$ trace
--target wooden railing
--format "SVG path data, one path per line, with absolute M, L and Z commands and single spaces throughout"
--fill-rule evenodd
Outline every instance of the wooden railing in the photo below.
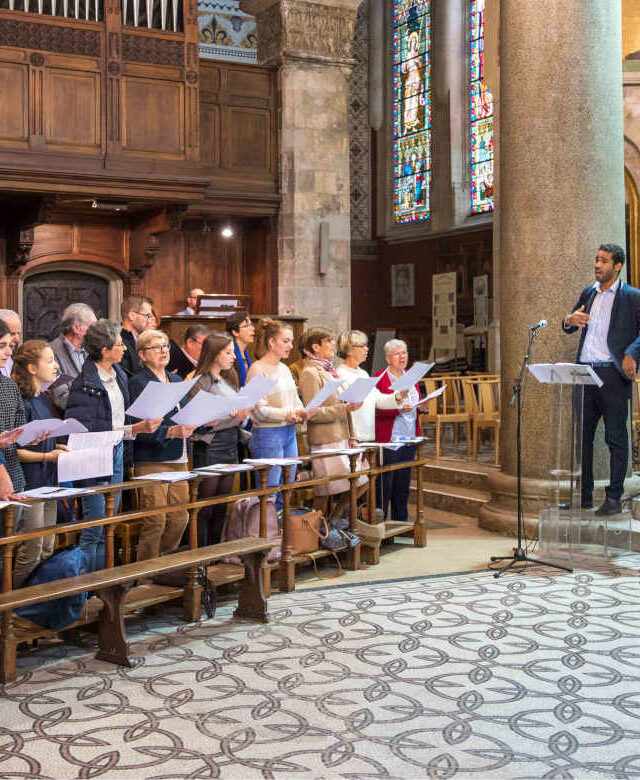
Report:
M 124 491 L 143 489 L 158 484 L 153 480 L 134 480 L 91 488 L 91 494 L 105 494 L 105 516 L 15 533 L 13 527 L 15 508 L 7 505 L 3 511 L 4 537 L 0 538 L 3 566 L 2 578 L 0 652 L 0 683 L 16 678 L 16 646 L 20 642 L 53 632 L 30 625 L 25 631 L 15 633 L 12 609 L 25 600 L 20 595 L 31 588 L 12 590 L 12 567 L 14 551 L 20 543 L 43 536 L 77 534 L 87 528 L 105 527 L 106 558 L 104 571 L 127 569 L 141 564 L 116 565 L 115 531 L 117 526 L 179 509 L 186 509 L 189 515 L 188 526 L 189 547 L 192 552 L 198 549 L 197 517 L 200 510 L 210 506 L 235 503 L 238 499 L 257 496 L 260 502 L 260 538 L 267 539 L 267 500 L 282 491 L 283 503 L 281 558 L 280 563 L 262 567 L 263 585 L 268 596 L 270 589 L 270 575 L 273 568 L 278 571 L 280 589 L 290 592 L 295 586 L 295 567 L 309 559 L 294 556 L 291 521 L 292 497 L 296 492 L 334 481 L 348 479 L 350 487 L 349 517 L 351 529 L 355 531 L 358 527 L 357 480 L 364 475 L 368 479 L 367 500 L 369 521 L 375 517 L 376 495 L 376 479 L 381 474 L 406 468 L 414 468 L 416 473 L 415 521 L 405 523 L 388 522 L 384 538 L 412 533 L 415 546 L 423 547 L 427 544 L 426 522 L 423 510 L 423 467 L 427 461 L 423 454 L 424 443 L 417 443 L 414 460 L 387 466 L 376 466 L 378 448 L 365 449 L 369 467 L 358 471 L 358 454 L 349 455 L 350 468 L 348 473 L 296 482 L 291 480 L 292 466 L 283 466 L 284 485 L 267 488 L 268 466 L 255 466 L 260 486 L 245 491 L 203 499 L 197 499 L 199 482 L 207 475 L 199 475 L 190 479 L 190 493 L 188 503 L 114 514 L 115 496 Z M 152 593 L 125 602 L 121 599 L 119 609 L 132 611 L 150 604 L 183 597 L 183 617 L 192 623 L 200 618 L 201 589 L 197 580 L 197 566 L 191 566 L 182 592 L 173 588 L 158 588 Z M 47 600 L 69 593 L 69 580 L 47 582 Z M 360 568 L 360 545 L 346 549 L 346 569 L 353 570 Z M 376 563 L 380 538 L 364 539 L 361 543 L 374 551 L 369 555 L 370 562 Z M 318 453 L 297 458 L 303 462 L 331 456 Z M 98 613 L 86 614 L 80 625 L 97 620 Z M 145 576 L 152 577 L 156 571 L 151 563 L 143 569 Z M 154 561 L 163 561 L 185 553 L 173 553 Z M 57 582 L 66 584 L 67 591 L 57 591 Z M 239 572 L 235 579 L 241 579 L 245 570 L 238 566 Z M 316 555 L 320 557 L 331 552 L 319 550 Z M 40 503 L 34 499 L 29 504 Z

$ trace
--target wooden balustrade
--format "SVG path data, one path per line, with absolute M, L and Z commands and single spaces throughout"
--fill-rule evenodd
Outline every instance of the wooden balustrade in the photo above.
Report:
M 105 526 L 106 564 L 103 573 L 97 572 L 91 581 L 96 585 L 108 578 L 108 590 L 100 595 L 105 605 L 101 613 L 94 612 L 72 627 L 99 619 L 105 643 L 114 626 L 121 625 L 117 652 L 106 651 L 101 647 L 101 657 L 123 664 L 127 654 L 124 632 L 124 614 L 145 606 L 183 597 L 183 619 L 193 622 L 200 618 L 202 586 L 198 580 L 196 563 L 189 565 L 186 583 L 183 589 L 173 587 L 157 588 L 153 594 L 140 596 L 134 591 L 127 593 L 133 581 L 129 570 L 142 570 L 147 578 L 172 567 L 171 558 L 185 553 L 171 553 L 161 559 L 133 564 L 116 565 L 114 533 L 117 526 L 176 510 L 176 505 L 114 513 L 115 495 L 126 490 L 136 490 L 157 484 L 153 480 L 133 480 L 91 488 L 92 493 L 105 495 L 105 516 L 15 533 L 13 527 L 16 507 L 8 506 L 3 509 L 4 536 L 0 538 L 3 566 L 0 606 L 0 682 L 15 678 L 15 647 L 18 641 L 54 633 L 47 629 L 39 629 L 32 624 L 17 637 L 12 610 L 16 605 L 34 602 L 27 592 L 41 586 L 32 586 L 16 590 L 12 589 L 12 562 L 14 550 L 22 542 L 45 536 L 59 536 L 99 526 Z M 292 557 L 291 518 L 292 494 L 339 479 L 348 479 L 350 483 L 349 517 L 351 530 L 355 532 L 358 521 L 357 480 L 364 475 L 369 481 L 366 503 L 369 522 L 375 517 L 375 479 L 383 473 L 408 468 L 416 469 L 417 493 L 415 519 L 413 523 L 388 523 L 383 538 L 412 532 L 416 546 L 426 547 L 427 537 L 422 497 L 423 467 L 427 461 L 423 454 L 424 444 L 418 443 L 414 461 L 384 466 L 377 466 L 377 448 L 366 448 L 368 467 L 358 471 L 358 455 L 350 455 L 348 473 L 296 482 L 291 480 L 292 467 L 283 466 L 284 485 L 267 487 L 268 466 L 255 465 L 259 486 L 245 491 L 203 499 L 197 499 L 198 485 L 204 474 L 191 478 L 189 500 L 180 506 L 189 512 L 188 530 L 189 546 L 194 562 L 198 557 L 197 517 L 200 509 L 214 505 L 231 504 L 241 498 L 256 496 L 260 499 L 260 539 L 267 541 L 267 498 L 283 492 L 283 513 L 280 563 L 273 567 L 262 561 L 259 593 L 270 593 L 270 573 L 275 567 L 282 591 L 295 588 L 295 567 L 305 559 Z M 91 589 L 73 585 L 71 579 L 47 582 L 46 598 L 53 600 L 57 596 Z M 348 570 L 360 567 L 360 545 L 346 550 Z M 235 580 L 251 575 L 255 581 L 255 554 L 252 563 L 240 568 Z M 376 563 L 381 539 L 365 540 L 361 543 L 374 549 L 369 561 Z M 253 581 L 243 599 L 262 601 L 262 596 L 255 596 L 257 585 Z M 305 462 L 332 456 L 317 453 L 297 458 Z M 215 546 L 206 549 L 205 561 L 221 558 L 211 551 Z M 28 504 L 38 503 L 40 499 L 29 499 Z M 261 552 L 266 557 L 267 546 Z

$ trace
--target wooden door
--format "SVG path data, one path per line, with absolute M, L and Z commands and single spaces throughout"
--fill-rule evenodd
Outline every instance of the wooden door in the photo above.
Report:
M 24 340 L 39 338 L 49 341 L 58 336 L 61 314 L 70 303 L 81 302 L 91 306 L 98 318 L 108 316 L 108 280 L 89 274 L 72 271 L 54 271 L 34 275 L 25 280 L 23 288 L 23 320 Z

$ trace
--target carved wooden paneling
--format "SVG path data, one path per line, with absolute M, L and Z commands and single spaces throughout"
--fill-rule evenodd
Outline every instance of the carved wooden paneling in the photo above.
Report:
M 76 225 L 74 235 L 74 246 L 78 255 L 90 255 L 94 257 L 103 257 L 113 261 L 117 260 L 124 269 L 125 244 L 128 232 L 121 228 L 102 225 Z
M 200 108 L 201 140 L 201 146 L 200 148 L 202 161 L 207 163 L 216 167 L 220 165 L 220 150 L 221 145 L 220 128 L 220 106 L 201 101 Z
M 79 70 L 48 68 L 45 73 L 44 110 L 46 143 L 51 148 L 67 149 L 71 148 L 75 151 L 99 153 L 101 141 L 100 124 L 100 100 L 101 94 L 99 74 Z
M 11 110 L 0 110 L 0 142 L 4 145 L 25 146 L 28 139 L 28 66 L 24 64 L 0 61 L 0 94 L 2 98 L 2 103 Z
M 232 108 L 228 109 L 229 168 L 249 168 L 255 171 L 268 171 L 270 159 L 270 149 L 269 140 L 271 136 L 270 122 L 271 118 L 269 111 L 244 108 Z
M 100 26 L 96 24 L 92 25 L 86 22 L 80 27 L 69 24 L 68 20 L 63 21 L 57 20 L 53 23 L 29 21 L 22 21 L 11 17 L 11 12 L 0 13 L 0 46 L 7 46 L 96 57 L 101 55 L 101 45 Z
M 184 43 L 182 39 L 174 40 L 168 40 L 157 35 L 154 36 L 126 33 L 122 37 L 122 56 L 124 61 L 148 63 L 152 64 L 181 66 L 183 62 Z
M 200 154 L 204 169 L 214 176 L 216 189 L 224 175 L 231 180 L 235 171 L 242 175 L 242 184 L 249 192 L 253 187 L 257 190 L 277 192 L 276 120 L 276 75 L 274 71 L 259 67 L 201 61 L 200 66 L 200 121 L 201 143 Z
M 272 88 L 272 72 L 265 70 L 257 70 L 254 72 L 248 70 L 232 69 L 228 69 L 227 74 L 227 91 L 236 98 L 251 97 L 262 98 L 265 102 L 270 100 Z
M 30 256 L 30 261 L 36 260 L 44 256 L 56 256 L 61 255 L 70 256 L 73 252 L 73 231 L 71 225 L 59 225 L 55 224 L 51 225 L 44 224 L 36 227 L 35 232 L 35 241 Z M 62 258 L 56 257 L 56 259 L 64 259 Z
M 132 78 L 124 77 L 122 81 L 122 146 L 125 151 L 162 157 L 182 157 L 185 147 L 184 128 L 184 88 L 183 84 L 151 79 Z

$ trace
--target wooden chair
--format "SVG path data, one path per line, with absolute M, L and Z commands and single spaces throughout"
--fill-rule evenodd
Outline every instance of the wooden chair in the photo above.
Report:
M 477 389 L 477 409 L 472 419 L 473 425 L 473 457 L 477 460 L 478 431 L 486 429 L 492 430 L 494 434 L 494 452 L 495 464 L 499 463 L 499 439 L 500 417 L 499 395 L 500 391 L 500 381 L 496 379 L 478 381 L 476 385 Z
M 467 453 L 471 455 L 471 418 L 468 412 L 462 408 L 460 397 L 460 379 L 456 377 L 448 377 L 437 380 L 433 379 L 424 379 L 424 387 L 427 395 L 438 389 L 438 385 L 444 382 L 447 386 L 447 390 L 438 398 L 433 399 L 421 408 L 420 420 L 423 431 L 425 425 L 431 423 L 435 424 L 436 442 L 436 457 L 440 457 L 442 436 L 441 435 L 442 427 L 447 424 L 453 424 L 454 442 L 454 449 L 457 453 L 459 431 L 457 426 L 465 424 L 467 440 Z

